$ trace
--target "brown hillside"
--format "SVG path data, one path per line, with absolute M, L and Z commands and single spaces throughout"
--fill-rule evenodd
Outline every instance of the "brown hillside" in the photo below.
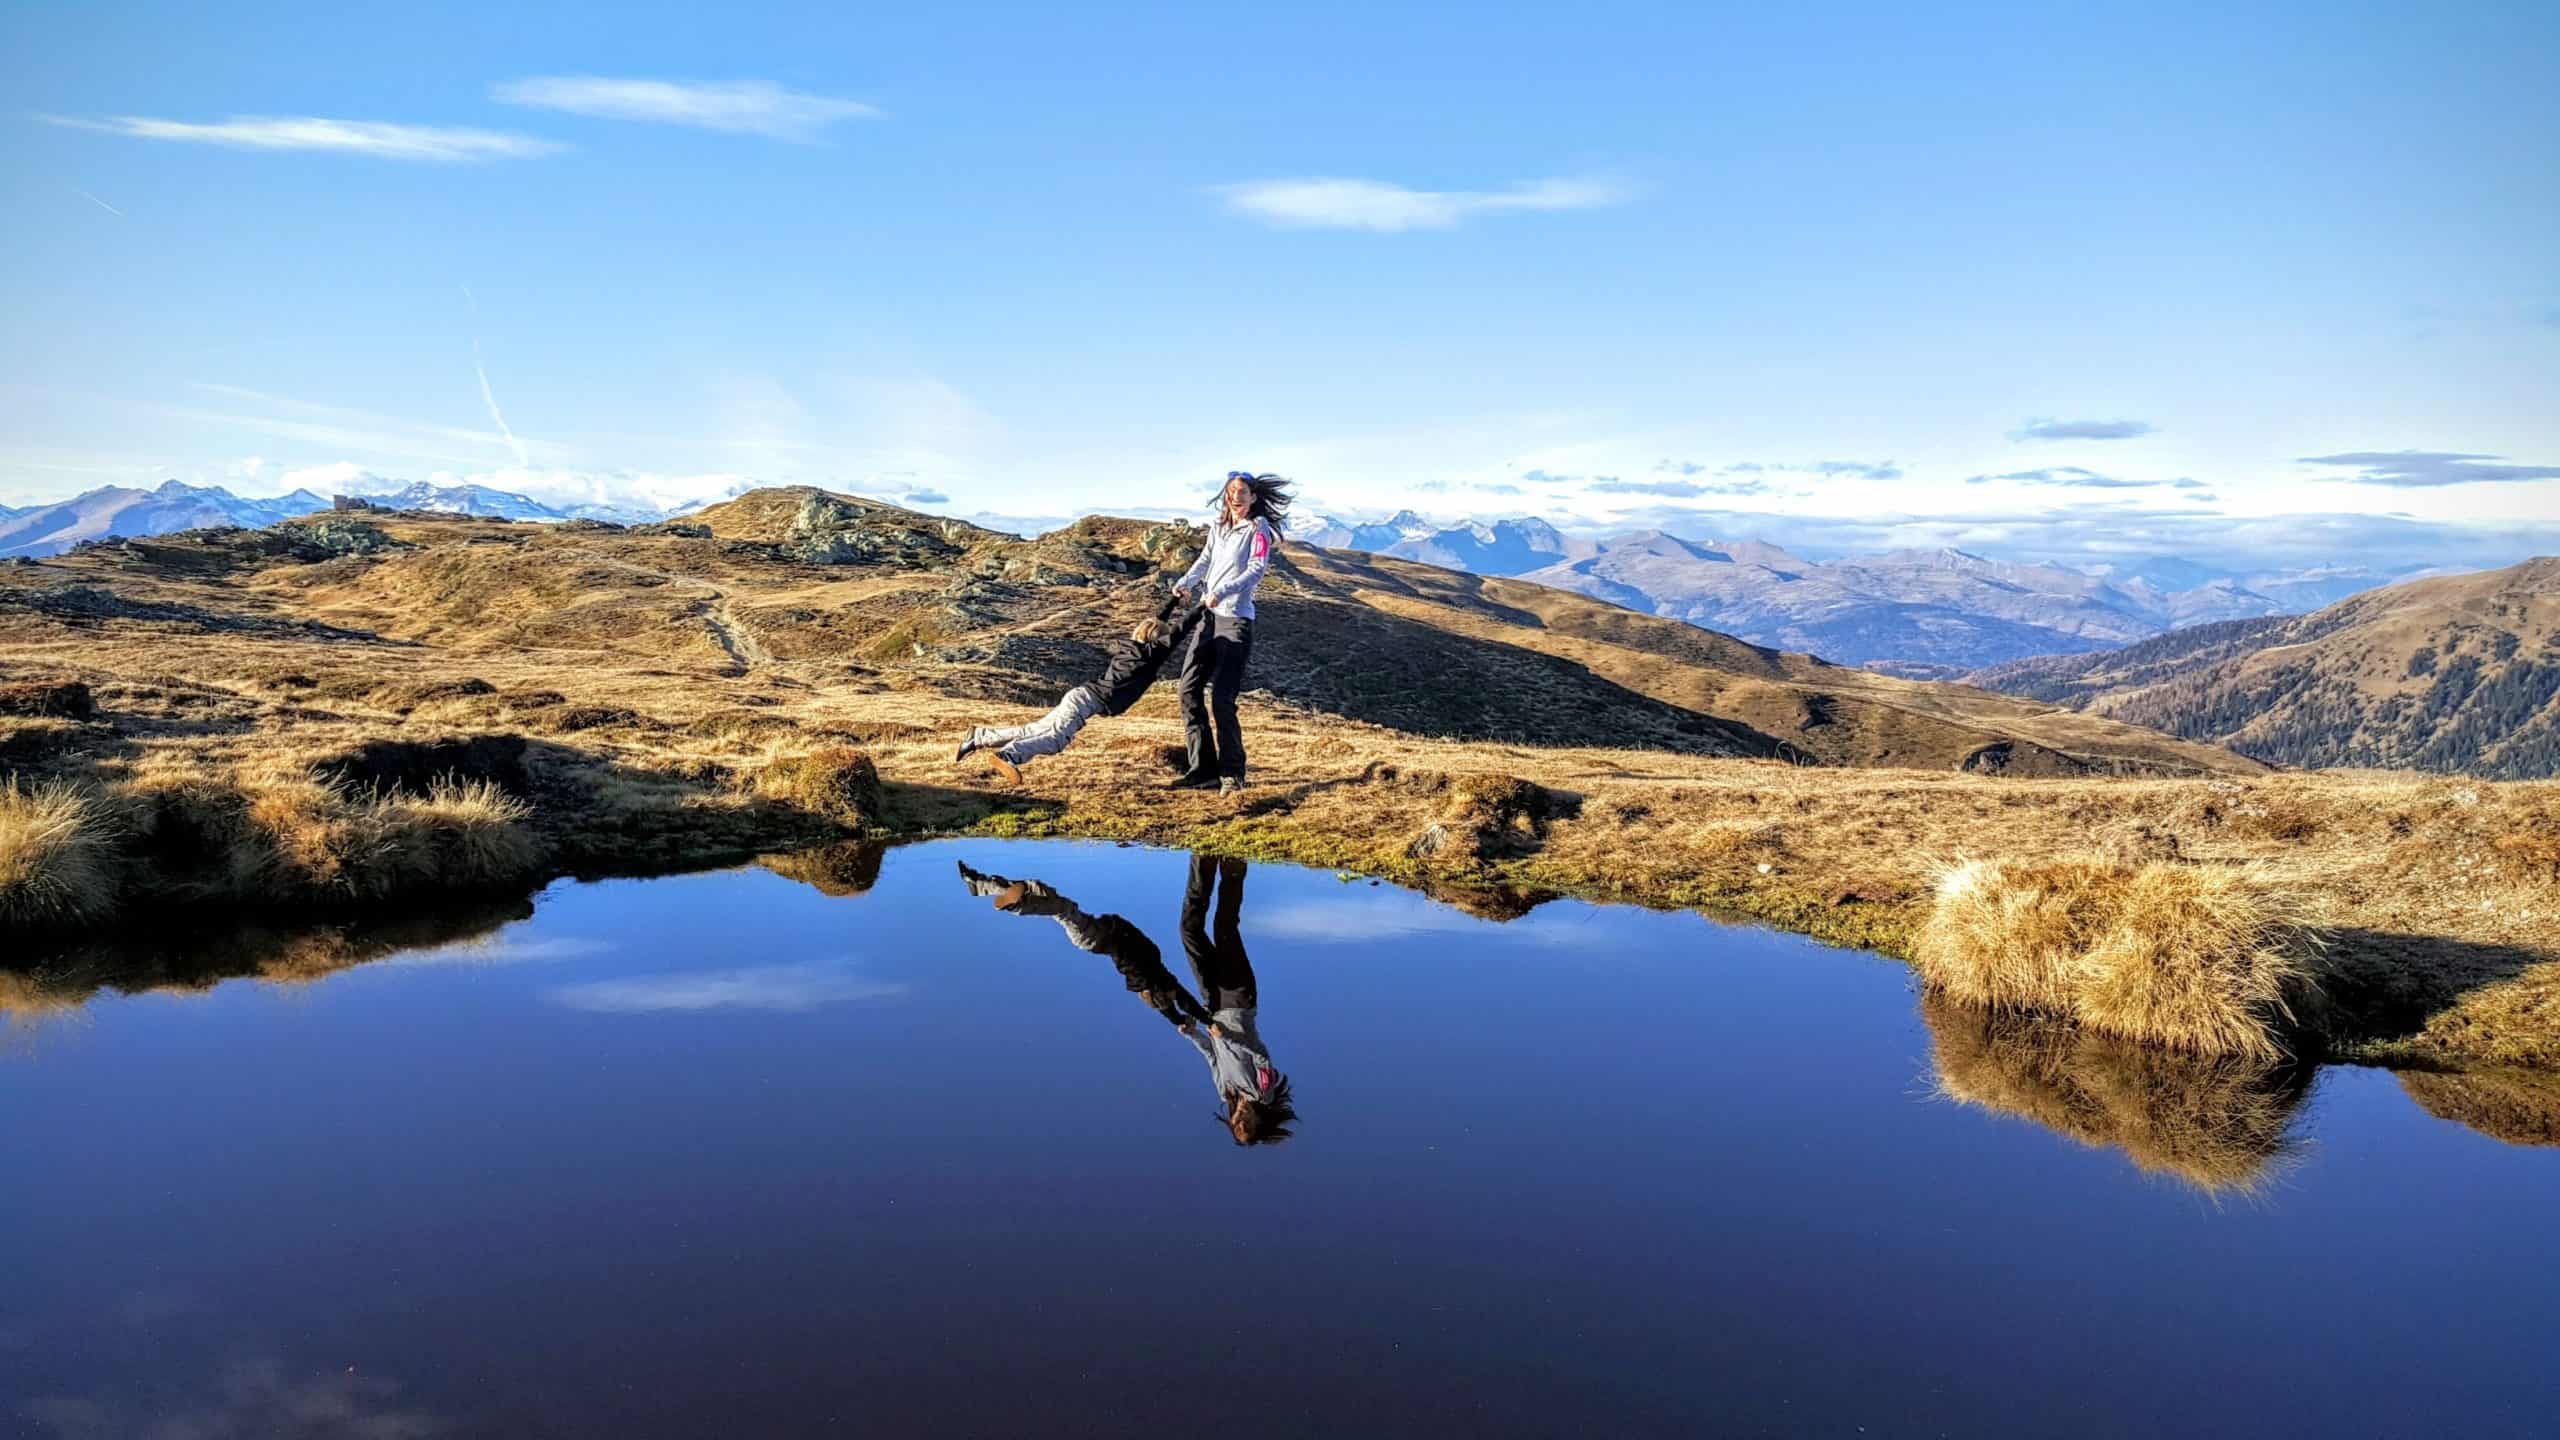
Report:
M 1977 684 L 2065 703 L 2094 715 L 2150 726 L 2275 762 L 2306 767 L 2389 767 L 2518 779 L 2560 776 L 2560 558 L 2543 557 L 2501 570 L 2420 580 L 2359 594 L 2308 616 L 2195 627 L 2118 651 L 2016 662 L 1971 676 Z

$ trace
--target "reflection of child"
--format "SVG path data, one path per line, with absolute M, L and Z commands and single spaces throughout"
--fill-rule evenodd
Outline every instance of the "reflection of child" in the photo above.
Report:
M 1042 881 L 1018 881 L 977 871 L 960 861 L 959 872 L 970 894 L 990 898 L 996 907 L 1014 914 L 1054 917 L 1076 948 L 1110 957 L 1129 990 L 1197 1041 L 1199 1028 L 1210 1017 L 1163 965 L 1159 948 L 1135 924 L 1116 914 L 1091 915 Z
M 997 771 L 1010 781 L 1020 783 L 1019 766 L 1030 759 L 1059 752 L 1071 744 L 1085 724 L 1097 714 L 1119 715 L 1135 704 L 1158 676 L 1163 666 L 1187 638 L 1203 611 L 1192 605 L 1177 618 L 1170 618 L 1185 598 L 1178 592 L 1168 595 L 1154 616 L 1139 623 L 1127 638 L 1114 644 L 1103 675 L 1069 690 L 1049 713 L 1028 724 L 1009 727 L 974 727 L 959 747 L 954 761 L 962 761 L 980 750 L 990 751 Z

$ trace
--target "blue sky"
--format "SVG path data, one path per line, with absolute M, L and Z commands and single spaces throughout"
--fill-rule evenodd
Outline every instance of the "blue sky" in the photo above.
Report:
M 177 476 L 260 493 L 354 477 L 470 479 L 551 498 L 683 499 L 742 483 L 812 482 L 997 517 L 1192 509 L 1230 466 L 1284 471 L 1325 510 L 1549 514 L 1573 523 L 2065 555 L 2220 547 L 2494 563 L 2560 547 L 2560 8 L 2542 5 L 2162 7 L 1624 6 L 1595 3 L 1517 15 L 1502 7 L 783 7 L 740 13 L 703 7 L 17 7 L 5 20 L 0 257 L 0 504 Z

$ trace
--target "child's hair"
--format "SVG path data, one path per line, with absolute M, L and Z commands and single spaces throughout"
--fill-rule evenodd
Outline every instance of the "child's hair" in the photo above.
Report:
M 1255 474 L 1235 470 L 1222 482 L 1215 508 L 1222 513 L 1226 484 L 1241 480 L 1251 492 L 1253 497 L 1248 506 L 1248 518 L 1258 518 L 1267 523 L 1275 533 L 1283 532 L 1292 499 L 1288 482 L 1275 473 Z
M 1158 618 L 1150 617 L 1139 622 L 1131 631 L 1131 639 L 1141 644 L 1152 644 L 1162 638 L 1166 628 L 1164 621 Z

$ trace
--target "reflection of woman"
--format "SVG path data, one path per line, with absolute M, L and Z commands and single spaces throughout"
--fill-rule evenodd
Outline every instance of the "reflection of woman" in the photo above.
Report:
M 1239 1144 L 1272 1143 L 1289 1138 L 1288 1124 L 1295 1119 L 1287 1078 L 1276 1071 L 1258 1033 L 1258 987 L 1240 937 L 1239 920 L 1247 865 L 1239 859 L 1221 860 L 1194 854 L 1180 923 L 1183 945 L 1199 983 L 1201 998 L 1211 1015 L 1206 1034 L 1190 1033 L 1209 1063 L 1231 1133 Z M 1209 921 L 1215 897 L 1214 930 Z
M 1208 1005 L 1183 988 L 1162 962 L 1160 949 L 1136 925 L 1117 915 L 1093 916 L 1041 881 L 1015 881 L 959 865 L 960 875 L 971 894 L 990 898 L 998 910 L 1055 918 L 1078 948 L 1110 957 L 1128 987 L 1201 1049 L 1221 1098 L 1221 1121 L 1240 1146 L 1287 1140 L 1294 1117 L 1287 1078 L 1274 1070 L 1256 1030 L 1257 989 L 1237 931 L 1244 865 L 1195 857 L 1183 913 L 1183 937 Z M 1225 884 L 1218 898 L 1215 938 L 1206 926 L 1213 891 L 1222 871 Z

